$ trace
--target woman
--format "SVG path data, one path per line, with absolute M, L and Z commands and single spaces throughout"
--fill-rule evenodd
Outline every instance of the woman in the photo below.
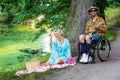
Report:
M 98 16 L 97 17 L 97 13 L 99 13 L 99 8 L 98 8 L 94 6 L 93 6 L 88 9 L 88 13 L 90 16 L 90 18 L 86 25 L 86 29 L 85 32 L 86 30 L 86 35 L 80 35 L 79 38 L 81 46 L 82 56 L 80 60 L 80 62 L 87 62 L 87 58 L 85 58 L 83 57 L 87 54 L 90 54 L 90 50 L 91 40 L 98 40 L 99 38 L 104 36 L 104 34 L 107 30 L 107 29 L 104 19 Z M 94 54 L 91 54 L 91 57 L 93 58 L 93 62 L 92 60 L 93 64 L 95 62 L 95 58 Z M 85 52 L 86 51 L 88 52 Z
M 52 39 L 52 35 L 50 35 L 50 41 L 51 51 L 51 55 L 49 59 L 46 63 L 45 65 L 48 66 L 50 66 L 54 64 L 62 64 L 67 63 L 67 59 L 71 57 L 70 45 L 68 39 L 62 37 L 63 32 L 61 31 L 63 30 L 56 30 L 55 29 L 54 34 L 56 38 L 53 42 Z

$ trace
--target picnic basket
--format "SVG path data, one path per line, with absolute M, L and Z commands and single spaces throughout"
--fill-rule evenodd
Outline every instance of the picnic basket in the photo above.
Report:
M 25 63 L 26 67 L 26 70 L 32 70 L 40 68 L 40 64 L 39 60 L 33 60 Z

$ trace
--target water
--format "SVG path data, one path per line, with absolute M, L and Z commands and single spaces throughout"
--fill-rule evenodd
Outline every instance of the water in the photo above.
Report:
M 50 53 L 50 41 L 49 34 L 46 34 L 42 35 L 41 39 L 42 37 L 42 49 L 43 53 Z M 55 38 L 53 35 L 52 39 L 54 40 Z

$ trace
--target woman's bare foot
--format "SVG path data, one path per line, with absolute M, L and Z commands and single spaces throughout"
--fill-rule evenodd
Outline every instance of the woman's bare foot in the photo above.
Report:
M 51 66 L 52 64 L 49 62 L 47 62 L 43 65 L 47 66 Z
M 64 64 L 63 58 L 62 60 L 61 58 L 58 62 L 58 64 Z

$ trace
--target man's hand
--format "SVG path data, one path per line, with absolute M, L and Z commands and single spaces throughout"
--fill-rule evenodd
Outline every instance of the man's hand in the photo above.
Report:
M 91 30 L 90 28 L 88 32 L 91 33 L 93 33 L 97 30 L 95 28 L 91 28 Z
M 100 23 L 95 25 L 95 29 L 99 31 L 101 30 L 100 25 L 104 24 L 101 22 Z

